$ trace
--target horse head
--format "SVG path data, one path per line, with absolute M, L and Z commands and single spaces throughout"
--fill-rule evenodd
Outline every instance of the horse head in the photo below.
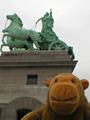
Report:
M 12 14 L 14 15 L 8 15 L 6 16 L 8 20 L 9 19 L 12 21 L 17 23 L 21 26 L 23 26 L 23 25 L 22 21 L 16 13 Z

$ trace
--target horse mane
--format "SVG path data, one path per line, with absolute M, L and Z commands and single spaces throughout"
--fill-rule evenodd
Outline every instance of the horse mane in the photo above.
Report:
M 21 25 L 23 25 L 22 21 L 18 16 L 19 22 L 20 20 Z
M 17 16 L 18 19 L 21 25 L 23 26 L 23 23 L 19 16 L 15 13 L 14 15 Z

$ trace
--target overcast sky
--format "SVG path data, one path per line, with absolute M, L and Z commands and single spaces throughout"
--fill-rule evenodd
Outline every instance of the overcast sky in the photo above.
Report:
M 35 24 L 36 21 L 45 14 L 45 13 L 50 11 L 50 8 L 52 8 L 52 10 L 54 21 L 54 27 L 53 29 L 59 38 L 60 39 L 64 41 L 69 46 L 73 46 L 75 55 L 75 60 L 78 60 L 78 62 L 74 70 L 73 74 L 80 78 L 80 79 L 84 79 L 84 78 L 90 81 L 90 0 L 2 0 L 0 3 L 0 39 L 2 39 L 2 31 L 5 27 L 6 17 L 6 15 L 11 14 L 17 13 L 18 15 L 22 20 L 24 25 L 22 26 L 27 29 L 32 29 L 32 28 Z M 86 91 L 86 95 L 90 102 L 90 86 Z M 41 30 L 41 22 L 39 22 L 36 28 L 36 30 L 37 32 Z M 9 21 L 7 21 L 7 27 L 10 22 L 11 21 Z M 2 42 L 0 40 L 0 46 Z M 7 50 L 5 47 L 3 50 Z

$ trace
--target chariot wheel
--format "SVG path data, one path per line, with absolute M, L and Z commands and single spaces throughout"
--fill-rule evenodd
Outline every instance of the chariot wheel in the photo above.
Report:
M 60 40 L 56 41 L 55 41 L 50 44 L 48 48 L 48 50 L 64 50 L 68 51 L 68 46 L 62 41 L 58 41 Z

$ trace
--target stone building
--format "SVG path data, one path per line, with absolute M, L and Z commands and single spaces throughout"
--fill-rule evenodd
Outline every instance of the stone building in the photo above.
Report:
M 78 61 L 71 60 L 71 58 L 66 51 L 62 50 L 55 50 L 51 51 L 41 51 L 15 52 L 3 52 L 0 58 L 0 120 L 20 120 L 25 114 L 34 110 L 41 106 L 45 102 L 47 93 L 47 88 L 45 85 L 45 80 L 48 78 L 52 78 L 58 74 L 65 72 L 72 73 L 77 62 Z

